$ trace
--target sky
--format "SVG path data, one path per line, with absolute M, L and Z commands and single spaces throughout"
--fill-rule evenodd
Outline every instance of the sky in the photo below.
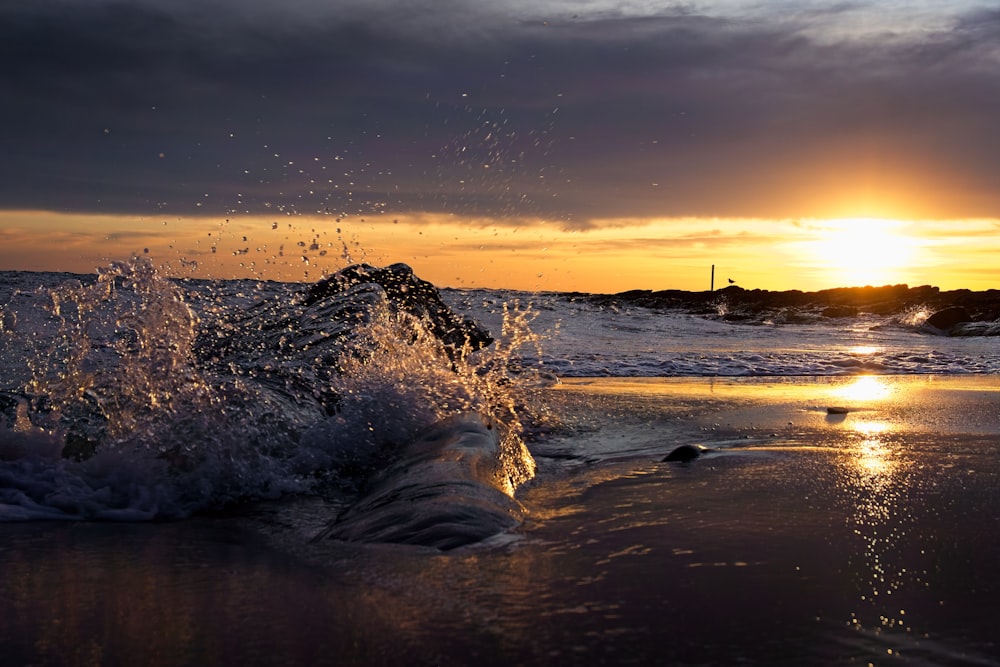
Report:
M 1000 287 L 1000 131 L 1000 10 L 993 1 L 838 2 L 714 0 L 678 3 L 625 0 L 462 1 L 188 0 L 0 0 L 0 253 L 0 269 L 86 271 L 133 254 L 149 255 L 169 274 L 311 281 L 349 262 L 408 263 L 423 277 L 441 286 L 608 292 L 630 289 L 709 289 L 712 265 L 718 282 L 765 289 L 816 289 L 857 284 L 934 284 L 946 289 Z

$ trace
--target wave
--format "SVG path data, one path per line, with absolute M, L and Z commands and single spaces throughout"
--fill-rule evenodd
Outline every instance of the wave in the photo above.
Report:
M 233 284 L 165 280 L 144 258 L 108 265 L 94 278 L 41 287 L 5 304 L 4 349 L 17 351 L 25 384 L 0 392 L 0 519 L 141 520 L 183 517 L 245 501 L 335 489 L 362 492 L 403 454 L 409 457 L 431 428 L 452 433 L 466 443 L 471 423 L 489 424 L 489 446 L 480 448 L 494 471 L 478 480 L 484 497 L 498 493 L 511 500 L 515 489 L 534 474 L 534 462 L 520 436 L 537 400 L 537 381 L 516 363 L 522 347 L 536 343 L 529 327 L 531 312 L 512 305 L 498 337 L 445 305 L 432 285 L 415 277 L 405 264 L 386 267 L 352 266 L 312 286 L 262 285 L 233 293 Z
M 494 426 L 477 415 L 460 415 L 440 422 L 406 446 L 393 463 L 381 471 L 365 497 L 352 506 L 316 538 L 368 542 L 402 543 L 448 549 L 475 543 L 513 527 L 523 519 L 525 510 L 510 492 L 517 482 L 504 462 L 502 442 Z

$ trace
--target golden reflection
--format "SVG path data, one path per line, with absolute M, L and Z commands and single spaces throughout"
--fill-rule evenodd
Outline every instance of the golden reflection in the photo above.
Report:
M 887 397 L 892 393 L 892 389 L 881 376 L 864 375 L 857 378 L 850 383 L 839 388 L 834 393 L 841 398 L 856 401 L 869 401 L 882 399 Z
M 905 587 L 909 581 L 907 571 L 897 559 L 901 542 L 905 540 L 908 517 L 905 504 L 908 482 L 905 456 L 901 456 L 899 426 L 889 421 L 857 419 L 848 421 L 846 434 L 848 449 L 843 470 L 844 490 L 854 506 L 847 519 L 859 540 L 857 553 L 859 600 L 864 605 L 881 606 L 883 600 Z M 860 378 L 846 389 L 862 395 L 880 395 L 880 384 L 876 378 Z M 882 627 L 894 627 L 900 619 L 883 616 Z
M 892 426 L 890 423 L 881 421 L 860 421 L 852 423 L 852 428 L 859 433 L 869 438 L 876 438 L 880 435 L 888 432 L 892 430 Z
M 892 475 L 896 465 L 891 456 L 892 452 L 885 440 L 884 436 L 891 432 L 892 426 L 885 422 L 860 422 L 853 424 L 854 430 L 864 436 L 858 447 L 855 459 L 858 472 L 871 483 L 877 478 L 883 479 Z

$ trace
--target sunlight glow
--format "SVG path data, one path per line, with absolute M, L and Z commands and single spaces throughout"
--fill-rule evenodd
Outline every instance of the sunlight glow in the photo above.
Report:
M 899 275 L 916 259 L 917 251 L 916 240 L 906 235 L 903 223 L 895 220 L 875 218 L 841 218 L 820 223 L 816 239 L 805 244 L 806 250 L 817 262 L 823 266 L 831 284 L 846 286 L 880 285 L 901 282 Z
M 860 433 L 870 440 L 877 440 L 878 436 L 891 431 L 892 427 L 890 423 L 879 421 L 873 421 L 869 422 L 856 422 L 851 425 L 856 432 Z
M 850 383 L 839 388 L 835 392 L 837 396 L 854 401 L 868 401 L 882 399 L 887 397 L 892 393 L 892 389 L 878 376 L 860 376 Z
M 709 290 L 714 269 L 715 288 L 732 284 L 745 289 L 810 291 L 863 284 L 935 285 L 941 289 L 992 289 L 1000 280 L 995 258 L 1000 250 L 1000 219 L 933 221 L 859 218 L 785 220 L 724 218 L 604 219 L 574 226 L 564 221 L 528 217 L 476 218 L 427 213 L 349 217 L 281 211 L 269 216 L 189 217 L 64 214 L 41 211 L 0 211 L 0 270 L 42 270 L 90 273 L 97 267 L 134 255 L 148 256 L 166 276 L 218 278 L 243 277 L 268 280 L 313 281 L 347 264 L 362 261 L 374 264 L 408 263 L 420 277 L 440 286 L 613 293 L 633 289 Z

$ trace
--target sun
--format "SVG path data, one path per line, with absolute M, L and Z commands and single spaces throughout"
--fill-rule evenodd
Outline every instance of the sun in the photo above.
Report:
M 880 285 L 904 282 L 903 277 L 915 258 L 915 240 L 906 235 L 904 222 L 898 220 L 875 218 L 842 218 L 817 222 L 815 240 L 806 243 L 807 252 L 817 265 L 818 272 L 831 284 L 842 286 Z

